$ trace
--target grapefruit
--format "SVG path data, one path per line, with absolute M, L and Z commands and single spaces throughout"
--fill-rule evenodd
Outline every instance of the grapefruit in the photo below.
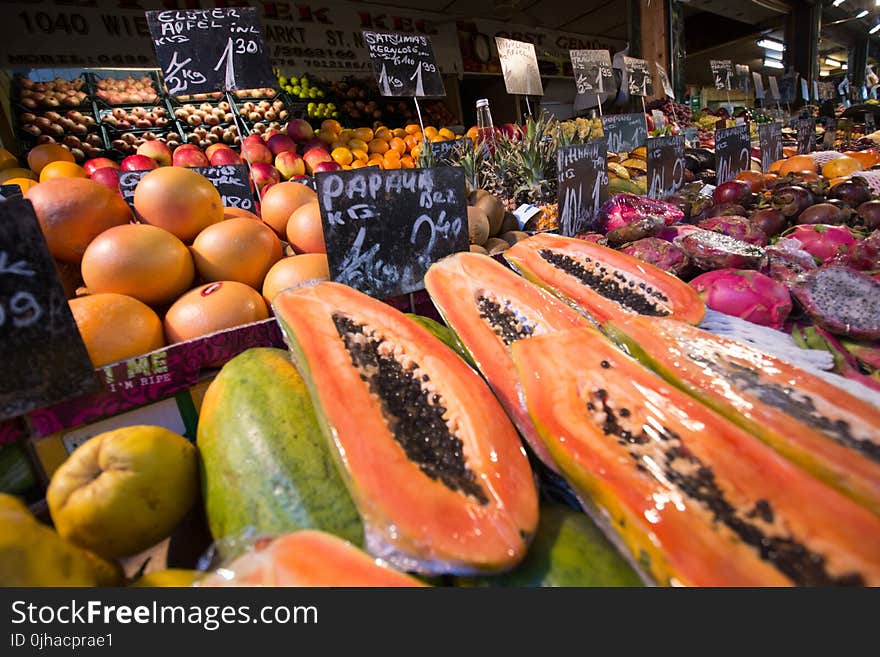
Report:
M 196 267 L 203 281 L 237 281 L 259 290 L 266 274 L 273 265 L 282 258 L 282 244 L 272 229 L 264 223 L 244 217 L 235 217 L 206 228 L 197 236 L 192 246 L 192 252 Z
M 318 200 L 314 200 L 302 206 L 292 213 L 287 224 L 286 233 L 288 241 L 298 254 L 303 253 L 326 253 Z
M 18 178 L 22 178 L 29 179 L 34 181 L 38 181 L 38 176 L 29 169 L 13 167 L 8 169 L 0 170 L 0 183 L 5 184 L 10 180 Z
M 33 172 L 39 175 L 44 167 L 52 162 L 63 161 L 74 163 L 75 159 L 72 153 L 61 145 L 50 143 L 39 145 L 30 150 L 27 156 L 28 165 Z
M 785 160 L 779 167 L 778 172 L 780 176 L 785 176 L 791 173 L 798 173 L 808 171 L 816 172 L 817 166 L 812 157 L 808 155 L 794 155 Z M 773 172 L 773 166 L 769 169 Z
M 271 227 L 279 237 L 284 237 L 288 221 L 292 213 L 306 203 L 318 200 L 315 191 L 305 185 L 291 181 L 279 183 L 273 186 L 262 196 L 261 205 L 261 216 L 263 221 Z
M 97 236 L 87 248 L 82 260 L 82 275 L 87 288 L 94 293 L 111 292 L 131 296 L 149 305 L 160 305 L 170 303 L 191 287 L 194 276 L 194 266 L 189 250 L 177 237 L 164 229 L 146 224 L 129 224 L 111 228 Z
M 294 287 L 307 281 L 318 280 L 325 281 L 330 279 L 328 260 L 326 254 L 303 254 L 284 258 L 275 263 L 265 276 L 262 288 L 262 293 L 265 300 L 270 305 L 278 293 L 288 288 Z
M 267 307 L 260 294 L 245 284 L 233 281 L 221 281 L 199 286 L 191 290 L 179 298 L 166 313 L 164 325 L 167 338 L 171 343 L 194 339 L 218 331 L 250 323 L 268 318 Z
M 64 262 L 79 263 L 89 243 L 108 228 L 128 223 L 132 218 L 130 209 L 120 195 L 100 183 L 84 178 L 59 178 L 45 181 L 28 190 L 24 196 L 32 203 L 50 252 L 56 258 Z
M 70 308 L 91 360 L 96 368 L 158 349 L 165 345 L 160 319 L 153 310 L 133 297 L 112 293 L 105 293 L 79 297 L 69 301 Z
M 143 222 L 166 229 L 188 244 L 206 227 L 223 220 L 223 206 L 220 194 L 209 180 L 195 171 L 184 167 L 161 167 L 147 173 L 136 186 L 134 197 L 134 208 Z
M 40 182 L 56 178 L 87 178 L 88 175 L 84 168 L 72 162 L 59 160 L 49 163 L 41 169 L 39 178 Z
M 260 218 L 257 215 L 250 211 L 239 208 L 231 207 L 224 207 L 223 212 L 224 220 L 230 219 L 236 217 L 246 217 L 260 222 Z
M 822 167 L 822 175 L 829 179 L 846 176 L 850 175 L 864 168 L 862 163 L 859 159 L 847 156 L 843 156 L 829 161 Z

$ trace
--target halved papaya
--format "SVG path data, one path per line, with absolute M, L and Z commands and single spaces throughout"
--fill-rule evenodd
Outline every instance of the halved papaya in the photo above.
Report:
M 748 346 L 672 320 L 638 317 L 607 323 L 606 332 L 625 346 L 630 353 L 670 382 L 732 420 L 768 444 L 784 456 L 874 512 L 880 514 L 880 411 L 870 404 L 786 362 Z
M 581 309 L 600 324 L 614 318 L 634 314 L 675 318 L 693 324 L 699 324 L 705 313 L 705 306 L 694 289 L 673 275 L 627 254 L 588 241 L 543 233 L 519 242 L 505 252 L 504 257 L 515 269 L 527 278 Z
M 662 584 L 721 586 L 806 585 L 835 586 L 877 585 L 880 581 L 880 518 L 797 467 L 738 426 L 673 387 L 617 348 L 596 330 L 588 328 L 541 336 L 513 344 L 513 353 L 529 409 L 544 442 L 573 488 L 606 511 L 635 558 Z
M 197 587 L 251 587 L 255 586 L 292 587 L 419 587 L 424 585 L 416 579 L 387 567 L 344 540 L 331 534 L 315 530 L 303 530 L 283 535 L 271 541 L 260 541 L 250 550 L 196 583 Z
M 531 469 L 513 426 L 483 380 L 454 352 L 430 332 L 391 307 L 342 284 L 324 282 L 317 285 L 283 292 L 272 303 L 296 364 L 308 384 L 315 409 L 327 439 L 334 445 L 347 485 L 364 521 L 367 551 L 404 569 L 428 573 L 494 572 L 509 569 L 522 559 L 538 521 L 537 493 Z
M 519 382 L 510 353 L 510 346 L 514 341 L 534 335 L 588 325 L 588 321 L 571 308 L 522 278 L 491 257 L 475 253 L 461 252 L 432 264 L 424 278 L 424 284 L 440 314 L 456 334 L 536 455 L 550 468 L 557 469 L 538 437 L 519 393 Z

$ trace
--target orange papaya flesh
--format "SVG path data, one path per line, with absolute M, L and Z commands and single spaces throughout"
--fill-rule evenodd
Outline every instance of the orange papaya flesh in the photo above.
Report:
M 364 522 L 367 551 L 409 571 L 464 574 L 508 570 L 523 558 L 538 521 L 537 491 L 529 463 L 514 428 L 483 380 L 454 352 L 431 333 L 396 310 L 347 286 L 329 282 L 280 293 L 272 304 L 296 363 L 307 383 L 325 436 L 336 449 L 343 475 Z
M 877 585 L 880 581 L 880 518 L 797 467 L 745 431 L 662 380 L 613 345 L 595 329 L 587 328 L 533 338 L 513 344 L 513 356 L 523 381 L 524 394 L 538 430 L 572 487 L 606 512 L 634 556 L 662 584 L 717 586 L 817 585 Z
M 253 548 L 198 582 L 195 586 L 218 587 L 286 586 L 291 587 L 418 587 L 424 585 L 416 579 L 387 567 L 346 541 L 331 534 L 315 530 L 303 530 L 283 535 L 273 540 L 258 542 Z
M 431 265 L 424 279 L 425 286 L 445 322 L 456 334 L 535 454 L 545 464 L 552 469 L 556 467 L 538 436 L 519 393 L 519 382 L 510 353 L 510 345 L 517 340 L 533 335 L 588 325 L 588 321 L 571 308 L 533 285 L 489 256 L 463 251 Z
M 741 343 L 720 337 L 679 322 L 664 319 L 633 317 L 605 325 L 607 332 L 631 353 L 670 382 L 716 410 L 758 437 L 784 456 L 875 513 L 880 514 L 880 409 L 786 362 Z
M 610 319 L 633 314 L 668 317 L 698 325 L 705 313 L 705 305 L 693 288 L 673 275 L 629 255 L 595 243 L 546 233 L 542 233 L 521 241 L 504 252 L 503 257 L 522 275 L 582 310 L 600 324 Z

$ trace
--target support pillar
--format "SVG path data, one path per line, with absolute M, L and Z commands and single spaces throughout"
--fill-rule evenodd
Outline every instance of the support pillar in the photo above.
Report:
M 820 2 L 804 0 L 793 1 L 791 11 L 788 15 L 785 26 L 785 44 L 784 63 L 787 71 L 790 67 L 811 85 L 814 80 L 818 81 L 818 44 L 820 29 L 822 6 Z M 795 88 L 795 98 L 801 98 L 800 87 Z
M 641 58 L 647 60 L 652 67 L 656 64 L 664 68 L 668 73 L 670 69 L 670 5 L 673 0 L 639 0 L 639 14 Z M 655 82 L 653 98 L 664 97 L 663 91 Z

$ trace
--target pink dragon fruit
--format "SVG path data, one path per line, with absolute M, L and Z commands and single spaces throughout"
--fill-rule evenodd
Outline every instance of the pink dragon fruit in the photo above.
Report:
M 788 289 L 783 285 L 756 271 L 748 270 L 722 269 L 702 274 L 690 281 L 690 285 L 695 289 L 708 307 L 723 313 L 741 318 L 751 322 L 776 329 L 781 329 L 793 306 Z
M 880 270 L 880 230 L 876 230 L 865 239 L 858 241 L 855 245 L 841 248 L 829 259 L 822 266 L 840 266 L 865 271 Z
M 614 196 L 600 208 L 598 222 L 599 230 L 604 233 L 616 229 L 643 218 L 652 216 L 662 219 L 667 226 L 680 221 L 685 217 L 681 209 L 672 204 L 642 196 L 624 193 Z
M 697 224 L 702 229 L 720 233 L 747 243 L 762 246 L 768 244 L 768 237 L 761 229 L 744 217 L 738 216 L 719 216 L 706 219 Z
M 576 236 L 576 239 L 579 239 L 599 244 L 604 246 L 607 245 L 607 241 L 604 235 L 600 233 L 588 232 L 586 233 L 582 233 Z
M 735 269 L 759 269 L 765 264 L 766 260 L 765 250 L 759 246 L 750 244 L 716 232 L 699 229 L 681 237 L 677 238 L 674 243 L 678 244 L 691 259 L 697 267 L 706 270 L 730 268 Z
M 697 226 L 689 224 L 676 224 L 663 228 L 656 236 L 666 241 L 673 242 L 678 238 L 700 230 Z
M 811 254 L 801 249 L 801 243 L 795 238 L 784 238 L 767 248 L 768 263 L 761 269 L 762 273 L 790 288 L 795 284 L 799 276 L 817 267 L 815 260 Z
M 641 260 L 680 277 L 690 266 L 689 259 L 681 248 L 677 245 L 656 237 L 647 237 L 623 246 L 620 250 Z
M 801 244 L 802 249 L 822 261 L 830 260 L 841 248 L 854 246 L 858 241 L 849 228 L 841 226 L 822 224 L 812 224 L 810 225 L 798 225 L 783 233 L 783 237 L 797 239 Z
M 822 267 L 805 274 L 792 289 L 793 294 L 816 324 L 834 334 L 865 340 L 880 340 L 880 283 L 864 273 L 851 269 L 839 267 Z

